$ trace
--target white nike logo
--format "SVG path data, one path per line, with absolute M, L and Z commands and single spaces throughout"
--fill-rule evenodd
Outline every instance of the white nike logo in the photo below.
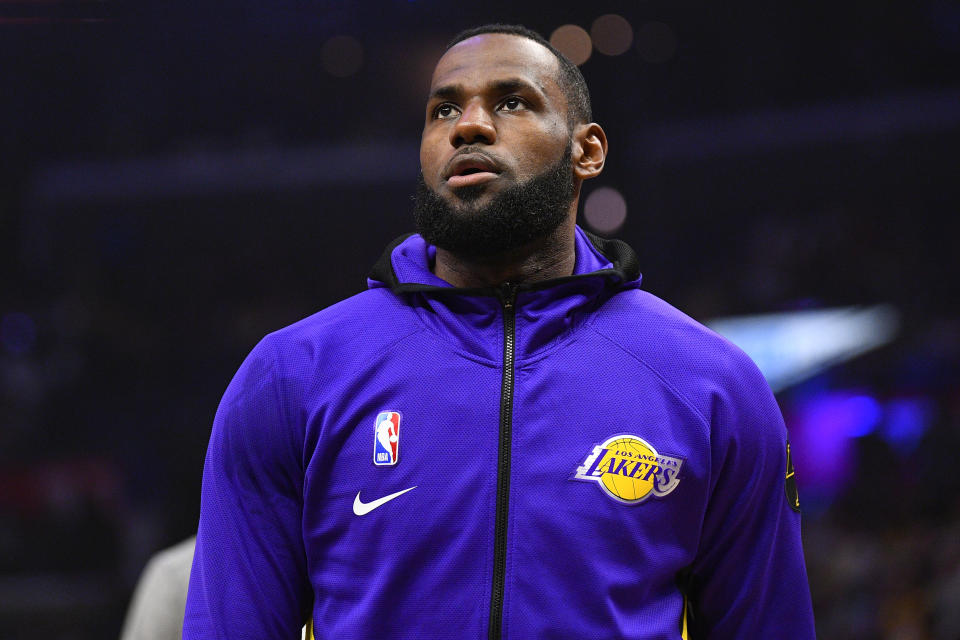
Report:
M 353 504 L 353 511 L 355 515 L 360 516 L 364 515 L 393 499 L 417 487 L 415 486 L 409 488 L 380 498 L 369 503 L 365 503 L 360 500 L 360 492 L 359 490 Z

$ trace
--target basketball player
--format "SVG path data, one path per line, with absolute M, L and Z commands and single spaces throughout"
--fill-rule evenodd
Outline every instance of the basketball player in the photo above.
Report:
M 264 338 L 241 366 L 217 411 L 204 470 L 200 521 L 183 637 L 285 639 L 310 620 L 317 638 L 520 639 L 813 639 L 814 628 L 800 539 L 800 520 L 782 415 L 760 372 L 741 351 L 641 288 L 637 257 L 624 243 L 592 237 L 574 224 L 583 181 L 599 176 L 607 159 L 608 138 L 592 117 L 589 93 L 579 70 L 538 35 L 521 27 L 490 25 L 459 34 L 436 65 L 425 113 L 414 220 L 420 233 L 395 240 L 374 268 L 368 290 Z M 396 457 L 388 464 L 376 464 L 377 415 L 396 415 Z

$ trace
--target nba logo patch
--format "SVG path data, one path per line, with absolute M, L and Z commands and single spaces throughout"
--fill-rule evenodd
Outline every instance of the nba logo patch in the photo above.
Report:
M 374 448 L 374 464 L 378 466 L 391 466 L 396 464 L 398 458 L 399 430 L 401 414 L 395 411 L 384 411 L 379 413 L 375 421 Z

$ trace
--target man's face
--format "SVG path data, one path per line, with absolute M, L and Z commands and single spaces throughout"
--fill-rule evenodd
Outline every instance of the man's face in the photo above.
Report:
M 458 43 L 443 56 L 434 71 L 420 150 L 421 169 L 425 186 L 454 210 L 465 213 L 481 210 L 501 193 L 543 174 L 561 160 L 570 142 L 566 99 L 558 83 L 558 61 L 548 49 L 526 38 L 505 34 L 483 34 Z

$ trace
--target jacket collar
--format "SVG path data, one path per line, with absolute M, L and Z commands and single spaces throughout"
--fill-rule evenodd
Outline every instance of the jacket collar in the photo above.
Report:
M 368 281 L 369 288 L 387 288 L 408 301 L 411 307 L 427 325 L 474 355 L 495 360 L 500 357 L 502 340 L 502 319 L 501 289 L 493 287 L 479 288 L 458 288 L 435 276 L 431 270 L 437 249 L 417 234 L 408 234 L 392 241 L 371 271 Z M 516 339 L 518 360 L 536 355 L 567 334 L 582 321 L 585 312 L 598 306 L 610 295 L 624 288 L 638 288 L 640 283 L 639 262 L 633 250 L 625 242 L 600 238 L 577 227 L 575 239 L 576 259 L 574 273 L 569 276 L 531 283 L 524 283 L 517 286 L 516 317 Z
M 436 248 L 428 244 L 419 234 L 409 233 L 397 238 L 388 246 L 370 272 L 368 283 L 370 288 L 385 286 L 399 294 L 414 292 L 455 293 L 463 295 L 498 296 L 498 288 L 457 288 L 434 275 L 431 270 L 436 253 Z M 604 239 L 585 231 L 577 225 L 575 242 L 577 253 L 576 264 L 573 275 L 519 286 L 519 292 L 551 287 L 563 282 L 584 277 L 604 276 L 625 284 L 640 279 L 639 262 L 635 253 L 626 243 L 615 239 Z

